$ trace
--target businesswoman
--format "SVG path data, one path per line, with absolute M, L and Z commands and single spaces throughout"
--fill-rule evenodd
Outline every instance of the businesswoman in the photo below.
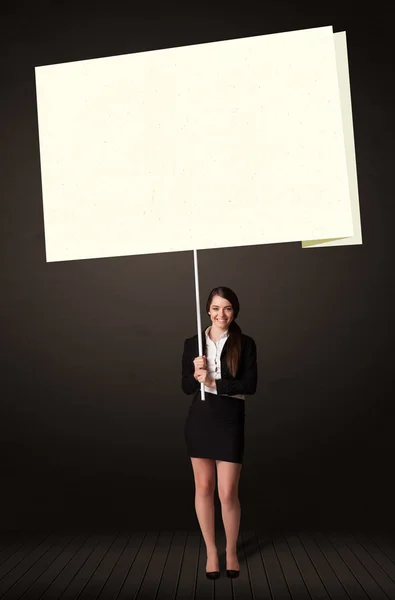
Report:
M 210 292 L 206 305 L 206 309 L 212 324 L 202 331 L 203 356 L 198 356 L 198 334 L 185 340 L 182 361 L 182 388 L 185 393 L 193 396 L 184 428 L 186 446 L 192 465 L 195 483 L 195 508 L 207 551 L 206 574 L 209 579 L 219 578 L 219 564 L 215 536 L 214 499 L 215 481 L 215 467 L 217 471 L 218 492 L 226 538 L 226 573 L 228 577 L 238 577 L 240 569 L 237 554 L 237 542 L 241 512 L 238 494 L 238 486 L 243 459 L 244 447 L 245 396 L 255 394 L 257 383 L 257 352 L 254 340 L 242 332 L 236 321 L 239 311 L 239 302 L 237 296 L 229 287 L 216 287 Z M 205 401 L 201 400 L 200 383 L 204 383 Z

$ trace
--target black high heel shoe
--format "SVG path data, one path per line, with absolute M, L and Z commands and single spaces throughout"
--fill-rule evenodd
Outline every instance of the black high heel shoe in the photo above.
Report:
M 208 572 L 206 570 L 206 575 L 207 579 L 214 580 L 219 578 L 220 576 L 220 571 L 218 570 L 214 571 Z
M 235 578 L 239 577 L 240 570 L 228 570 L 227 568 L 226 572 L 226 576 L 229 578 Z
M 210 572 L 206 572 L 206 577 L 211 580 L 215 580 L 219 578 L 220 576 L 220 571 L 214 571 Z
M 239 577 L 240 571 L 238 570 L 230 569 L 226 569 L 226 576 L 229 578 L 235 578 Z

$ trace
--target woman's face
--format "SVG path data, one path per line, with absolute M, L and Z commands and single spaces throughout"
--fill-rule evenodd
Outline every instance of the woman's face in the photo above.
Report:
M 220 329 L 227 330 L 230 324 L 233 319 L 234 312 L 231 303 L 227 300 L 219 296 L 213 296 L 210 306 L 210 317 L 213 324 Z

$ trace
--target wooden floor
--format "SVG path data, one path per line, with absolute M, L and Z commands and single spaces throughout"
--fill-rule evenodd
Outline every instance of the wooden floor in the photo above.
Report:
M 237 580 L 227 579 L 225 574 L 224 533 L 218 531 L 217 540 L 221 571 L 220 579 L 213 582 L 205 578 L 205 547 L 199 531 L 195 532 L 83 533 L 40 534 L 0 533 L 0 599 L 5 600 L 42 600 L 144 599 L 150 600 L 193 599 L 249 599 L 262 600 L 387 599 L 395 600 L 395 537 L 387 534 L 302 532 L 269 535 L 241 530 L 238 545 L 240 576 Z

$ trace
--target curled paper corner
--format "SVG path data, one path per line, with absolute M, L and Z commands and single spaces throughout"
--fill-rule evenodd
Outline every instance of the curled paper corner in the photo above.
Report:
M 325 246 L 329 244 L 330 246 L 330 242 L 334 242 L 346 240 L 351 238 L 344 237 L 341 237 L 337 238 L 333 238 L 316 240 L 312 240 L 302 241 L 301 243 L 303 248 L 308 247 L 319 247 L 325 245 Z M 339 244 L 335 244 L 333 245 L 337 245 Z
M 362 236 L 360 214 L 356 159 L 353 126 L 351 95 L 347 49 L 346 32 L 342 31 L 334 34 L 334 41 L 339 88 L 339 95 L 343 126 L 344 140 L 345 147 L 350 201 L 353 229 L 353 236 L 330 238 L 326 239 L 308 240 L 301 241 L 302 248 L 312 248 L 351 245 L 363 245 Z

